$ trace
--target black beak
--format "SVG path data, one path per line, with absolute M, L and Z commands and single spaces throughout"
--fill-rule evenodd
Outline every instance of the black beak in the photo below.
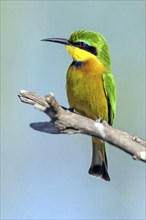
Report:
M 45 41 L 57 43 L 67 45 L 71 45 L 71 44 L 67 39 L 61 38 L 46 38 L 48 39 L 43 39 L 40 41 Z

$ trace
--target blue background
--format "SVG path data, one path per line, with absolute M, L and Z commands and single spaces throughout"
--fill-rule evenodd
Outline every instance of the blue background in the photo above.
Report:
M 117 88 L 117 114 L 113 126 L 145 139 L 145 13 L 145 1 L 1 1 L 1 219 L 119 219 L 145 219 L 145 163 L 134 161 L 130 156 L 114 147 L 107 145 L 107 149 L 111 182 L 107 182 L 88 175 L 88 170 L 91 160 L 91 142 L 90 137 L 82 135 L 51 135 L 35 131 L 28 126 L 32 122 L 48 120 L 47 116 L 36 110 L 32 107 L 21 103 L 17 96 L 21 89 L 34 91 L 43 96 L 50 92 L 54 93 L 60 104 L 68 107 L 65 90 L 66 72 L 72 58 L 67 53 L 64 46 L 39 41 L 48 37 L 61 37 L 68 38 L 71 32 L 80 29 L 85 29 L 102 33 L 109 43 L 112 61 L 112 68 Z

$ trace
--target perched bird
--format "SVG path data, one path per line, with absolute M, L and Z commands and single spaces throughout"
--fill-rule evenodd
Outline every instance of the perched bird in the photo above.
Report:
M 59 38 L 53 38 L 43 39 L 43 41 L 46 41 L 58 43 L 66 45 L 67 50 L 73 58 L 73 61 L 69 67 L 67 74 L 66 86 L 67 92 L 68 101 L 71 108 L 75 109 L 76 112 L 81 114 L 94 120 L 100 119 L 105 120 L 111 125 L 113 124 L 113 120 L 116 112 L 116 91 L 115 84 L 111 69 L 111 63 L 108 45 L 104 37 L 100 33 L 83 30 L 79 30 L 72 33 L 69 39 Z M 105 180 L 110 181 L 110 178 L 108 172 L 108 166 L 105 145 L 104 141 L 95 137 L 92 137 L 93 152 L 91 165 L 88 173 L 95 176 L 99 176 Z

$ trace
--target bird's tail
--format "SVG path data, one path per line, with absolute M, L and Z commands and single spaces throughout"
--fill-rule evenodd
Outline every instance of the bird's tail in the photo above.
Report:
M 110 178 L 108 172 L 108 167 L 106 153 L 105 146 L 105 142 L 104 142 L 100 139 L 93 137 L 92 138 L 92 148 L 93 146 L 92 160 L 90 168 L 88 172 L 89 172 L 89 174 L 96 176 L 100 176 L 102 178 L 107 181 L 110 181 Z

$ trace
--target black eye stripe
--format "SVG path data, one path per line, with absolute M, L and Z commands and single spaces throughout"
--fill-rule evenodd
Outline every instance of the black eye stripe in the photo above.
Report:
M 96 56 L 98 55 L 97 49 L 93 46 L 91 46 L 85 43 L 85 42 L 79 41 L 81 42 L 77 42 L 73 43 L 75 42 L 70 42 L 70 44 L 74 46 L 87 51 L 91 53 Z
M 83 49 L 91 53 L 96 56 L 98 55 L 96 48 L 92 46 L 86 45 L 87 46 L 81 49 Z

